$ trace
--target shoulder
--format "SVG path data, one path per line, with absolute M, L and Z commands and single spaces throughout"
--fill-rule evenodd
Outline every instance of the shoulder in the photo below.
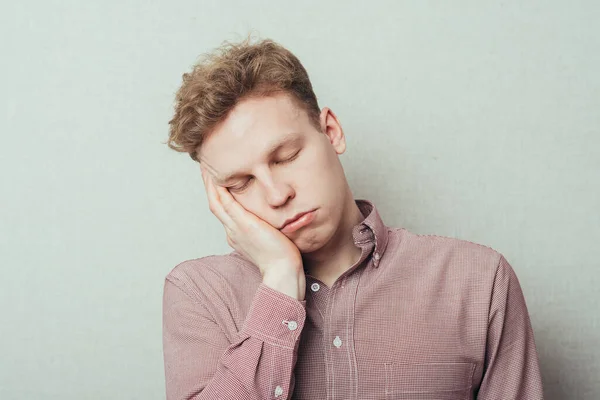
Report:
M 199 258 L 186 260 L 178 264 L 166 275 L 165 280 L 173 284 L 188 294 L 194 297 L 207 297 L 214 298 L 228 292 L 255 291 L 261 281 L 261 275 L 257 267 L 243 258 L 236 251 L 227 254 L 206 256 Z
M 471 241 L 454 237 L 431 234 L 417 234 L 402 228 L 392 228 L 389 233 L 396 237 L 395 241 L 400 251 L 404 252 L 412 258 L 419 260 L 428 266 L 451 270 L 457 273 L 494 276 L 503 257 L 499 251 L 489 246 Z

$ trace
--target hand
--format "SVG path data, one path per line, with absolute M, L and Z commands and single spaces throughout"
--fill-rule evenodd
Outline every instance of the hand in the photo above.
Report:
M 226 188 L 221 187 L 214 182 L 210 173 L 201 165 L 202 176 L 206 188 L 210 211 L 220 220 L 224 227 L 227 235 L 227 241 L 230 246 L 241 253 L 256 265 L 263 276 L 263 283 L 273 288 L 299 300 L 303 300 L 305 292 L 305 278 L 300 251 L 292 241 L 277 229 L 244 208 L 240 203 L 236 201 Z

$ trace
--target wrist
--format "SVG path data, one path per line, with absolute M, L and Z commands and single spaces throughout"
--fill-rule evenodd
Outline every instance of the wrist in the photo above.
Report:
M 298 271 L 278 269 L 266 271 L 263 275 L 263 283 L 271 288 L 300 301 L 304 300 L 305 292 L 305 279 L 303 270 Z

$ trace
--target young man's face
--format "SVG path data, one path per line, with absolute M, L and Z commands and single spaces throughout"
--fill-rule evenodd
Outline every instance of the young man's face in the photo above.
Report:
M 307 114 L 288 94 L 280 93 L 272 96 L 245 99 L 234 108 L 224 121 L 217 125 L 203 144 L 199 152 L 200 160 L 214 176 L 217 184 L 228 189 L 235 199 L 246 209 L 276 228 L 281 228 L 285 221 L 299 213 L 316 209 L 314 220 L 309 224 L 293 232 L 283 232 L 304 253 L 316 251 L 338 235 L 351 196 L 338 155 L 345 151 L 345 140 L 342 129 L 334 114 L 327 108 L 323 109 L 320 116 L 321 132 L 312 125 Z M 230 175 L 236 175 L 228 180 L 222 180 Z

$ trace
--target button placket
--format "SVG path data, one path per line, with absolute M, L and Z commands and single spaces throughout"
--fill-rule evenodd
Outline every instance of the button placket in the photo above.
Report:
M 339 397 L 358 399 L 358 385 L 355 344 L 355 338 L 353 334 L 356 298 L 361 275 L 367 268 L 355 268 L 360 265 L 357 261 L 353 269 L 346 273 L 327 289 L 327 295 L 325 300 L 326 310 L 323 316 L 324 323 L 322 340 L 324 344 L 327 382 L 327 393 L 345 393 Z M 371 255 L 374 245 L 370 242 L 362 246 L 361 263 Z M 348 365 L 350 368 L 336 368 L 341 365 Z

